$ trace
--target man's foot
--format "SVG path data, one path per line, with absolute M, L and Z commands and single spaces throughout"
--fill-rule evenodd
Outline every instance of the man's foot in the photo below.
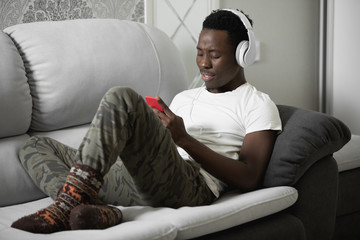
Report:
M 122 212 L 118 208 L 110 206 L 104 205 L 83 205 L 83 204 L 76 207 L 71 211 L 70 216 L 69 225 L 72 230 L 87 229 L 104 229 L 120 224 L 122 220 Z
M 35 213 L 21 218 L 13 223 L 11 227 L 35 233 L 51 233 L 70 229 L 69 224 L 69 218 L 71 210 L 75 207 L 81 204 L 92 204 L 96 202 L 98 192 L 103 183 L 103 179 L 100 173 L 89 166 L 76 164 L 72 167 L 64 185 L 57 198 L 54 204 L 51 205 L 46 208 L 40 210 Z
M 11 227 L 30 232 L 37 233 L 51 233 L 65 230 L 69 229 L 68 224 L 68 215 L 67 211 L 60 206 L 61 202 L 56 202 L 46 208 L 42 209 L 31 215 L 26 216 L 21 218 L 13 223 Z

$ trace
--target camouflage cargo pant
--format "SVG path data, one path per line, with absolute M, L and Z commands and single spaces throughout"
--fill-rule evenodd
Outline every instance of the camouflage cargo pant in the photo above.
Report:
M 74 149 L 48 137 L 35 136 L 29 139 L 20 150 L 19 157 L 24 167 L 38 187 L 44 192 L 55 199 L 58 191 L 64 183 L 70 168 L 75 163 L 86 164 L 101 172 L 104 176 L 104 184 L 99 193 L 99 198 L 106 203 L 125 206 L 136 205 L 168 206 L 173 207 L 202 205 L 209 204 L 214 201 L 214 196 L 207 186 L 199 171 L 199 166 L 194 162 L 184 161 L 179 154 L 169 132 L 140 96 L 129 88 L 116 87 L 109 90 L 103 98 L 87 133 L 78 150 Z

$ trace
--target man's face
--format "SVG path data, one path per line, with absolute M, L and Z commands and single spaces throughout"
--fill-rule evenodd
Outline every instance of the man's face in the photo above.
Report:
M 212 92 L 222 92 L 234 90 L 236 88 L 241 85 L 239 76 L 241 67 L 237 63 L 235 57 L 235 50 L 228 39 L 228 32 L 224 30 L 203 29 L 200 34 L 197 49 L 197 56 L 196 61 L 200 71 L 203 80 L 208 90 Z

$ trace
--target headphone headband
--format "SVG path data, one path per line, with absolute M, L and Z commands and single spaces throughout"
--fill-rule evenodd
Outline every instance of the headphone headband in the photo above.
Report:
M 248 18 L 240 11 L 235 10 L 231 9 L 224 9 L 222 10 L 231 12 L 239 17 L 246 29 L 252 29 L 252 26 Z

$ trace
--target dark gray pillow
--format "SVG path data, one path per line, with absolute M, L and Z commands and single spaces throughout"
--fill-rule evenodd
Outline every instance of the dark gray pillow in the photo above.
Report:
M 303 174 L 309 168 L 318 160 L 339 150 L 350 140 L 351 136 L 350 131 L 346 125 L 337 119 L 329 115 L 313 111 L 282 105 L 277 105 L 282 122 L 283 130 L 277 137 L 269 164 L 264 177 L 264 187 L 270 187 L 284 185 L 293 186 Z

